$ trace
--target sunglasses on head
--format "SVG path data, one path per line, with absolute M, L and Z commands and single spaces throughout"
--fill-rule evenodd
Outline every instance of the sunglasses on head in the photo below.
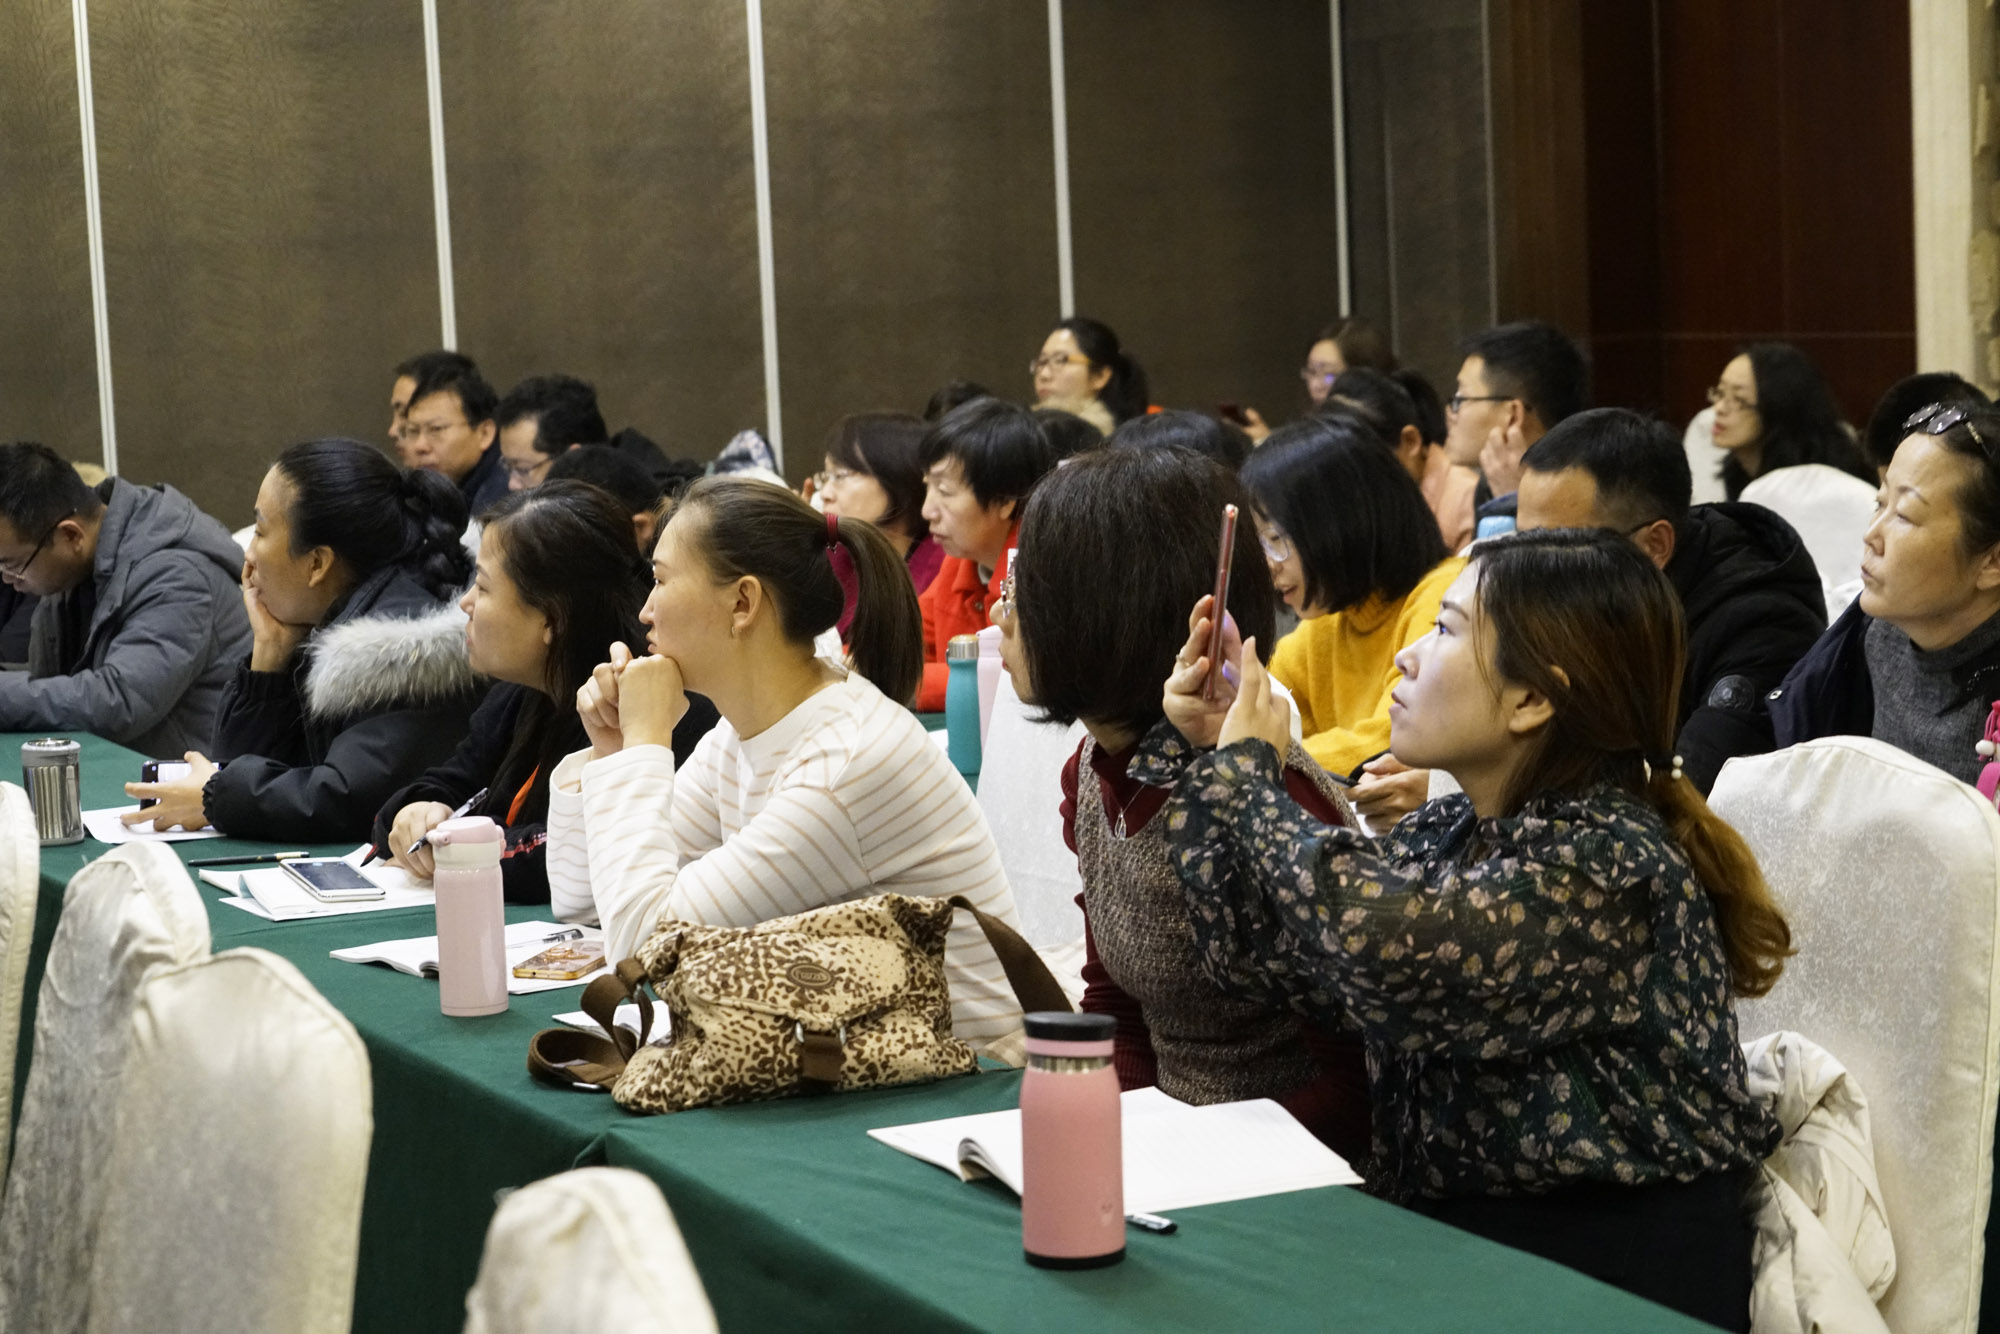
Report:
M 1974 442 L 1985 450 L 1989 445 L 1971 418 L 1978 409 L 1973 405 L 1939 402 L 1920 409 L 1905 420 L 1903 430 L 1906 435 L 1920 432 L 1933 436 L 1943 435 L 1955 426 L 1964 423 Z

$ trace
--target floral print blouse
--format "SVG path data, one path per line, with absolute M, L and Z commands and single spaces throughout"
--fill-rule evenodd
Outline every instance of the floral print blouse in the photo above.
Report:
M 1284 791 L 1276 752 L 1253 740 L 1198 757 L 1169 726 L 1151 734 L 1134 764 L 1155 782 L 1178 781 L 1164 817 L 1205 969 L 1225 988 L 1284 999 L 1327 1020 L 1350 1016 L 1366 1034 L 1374 1112 L 1374 1151 L 1365 1173 L 1371 1189 L 1395 1198 L 1536 1193 L 1573 1181 L 1650 1184 L 1756 1165 L 1776 1146 L 1782 1131 L 1768 1109 L 1748 1095 L 1724 952 L 1709 900 L 1663 818 L 1647 803 L 1611 785 L 1537 797 L 1509 818 L 1479 819 L 1462 794 L 1427 803 L 1380 840 L 1309 819 Z

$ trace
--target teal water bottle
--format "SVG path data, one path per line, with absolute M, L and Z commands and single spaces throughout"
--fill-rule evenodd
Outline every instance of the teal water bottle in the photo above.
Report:
M 982 755 L 978 674 L 979 644 L 976 635 L 967 634 L 953 637 L 947 645 L 948 676 L 946 694 L 947 754 L 954 766 L 962 775 L 975 776 L 980 772 Z

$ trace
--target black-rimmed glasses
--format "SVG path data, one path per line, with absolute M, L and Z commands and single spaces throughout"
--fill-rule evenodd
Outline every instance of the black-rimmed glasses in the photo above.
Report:
M 43 535 L 29 555 L 17 564 L 0 563 L 0 573 L 12 578 L 20 578 L 29 569 L 63 522 L 73 517 L 76 511 L 71 511 L 58 520 Z

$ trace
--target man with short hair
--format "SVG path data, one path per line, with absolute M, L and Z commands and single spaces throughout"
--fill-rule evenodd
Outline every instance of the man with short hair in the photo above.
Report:
M 140 487 L 113 477 L 93 490 L 58 454 L 38 443 L 0 444 L 0 581 L 42 600 L 33 614 L 27 671 L 0 672 L 0 731 L 88 731 L 158 758 L 175 758 L 210 745 L 220 696 L 252 644 L 239 581 L 243 554 L 226 529 L 169 486 Z
M 1827 627 L 1820 577 L 1799 535 L 1784 519 L 1759 505 L 1736 502 L 1690 506 L 1692 476 L 1680 438 L 1661 422 L 1624 409 L 1596 409 L 1571 417 L 1527 449 L 1519 490 L 1519 528 L 1608 528 L 1626 535 L 1666 574 L 1680 596 L 1686 621 L 1686 659 L 1678 712 L 1678 750 L 1686 777 L 1706 795 L 1726 759 L 1772 749 L 1771 722 L 1761 702 Z
M 514 386 L 500 402 L 495 417 L 509 490 L 530 489 L 545 480 L 553 460 L 579 445 L 603 444 L 609 437 L 592 384 L 567 374 L 530 377 Z
M 508 492 L 507 477 L 496 440 L 495 412 L 498 398 L 470 360 L 455 354 L 433 354 L 419 360 L 406 413 L 403 439 L 406 466 L 427 468 L 442 474 L 460 488 L 472 518 Z
M 639 553 L 649 558 L 657 535 L 657 511 L 663 492 L 651 473 L 635 460 L 606 444 L 590 444 L 573 447 L 552 459 L 541 481 L 572 480 L 592 484 L 609 493 L 632 518 L 635 539 Z
M 1582 350 L 1560 330 L 1544 321 L 1527 320 L 1500 325 L 1469 337 L 1462 346 L 1463 360 L 1448 404 L 1447 456 L 1452 464 L 1480 468 L 1484 481 L 1475 496 L 1481 537 L 1513 528 L 1513 494 L 1518 489 L 1522 456 L 1549 429 L 1588 406 L 1590 366 Z
M 391 400 L 391 421 L 388 436 L 391 448 L 404 468 L 417 466 L 409 457 L 407 435 L 407 410 L 419 379 L 435 373 L 438 368 L 453 368 L 462 372 L 476 369 L 471 360 L 456 352 L 445 350 L 436 350 L 411 357 L 396 366 L 393 373 Z

